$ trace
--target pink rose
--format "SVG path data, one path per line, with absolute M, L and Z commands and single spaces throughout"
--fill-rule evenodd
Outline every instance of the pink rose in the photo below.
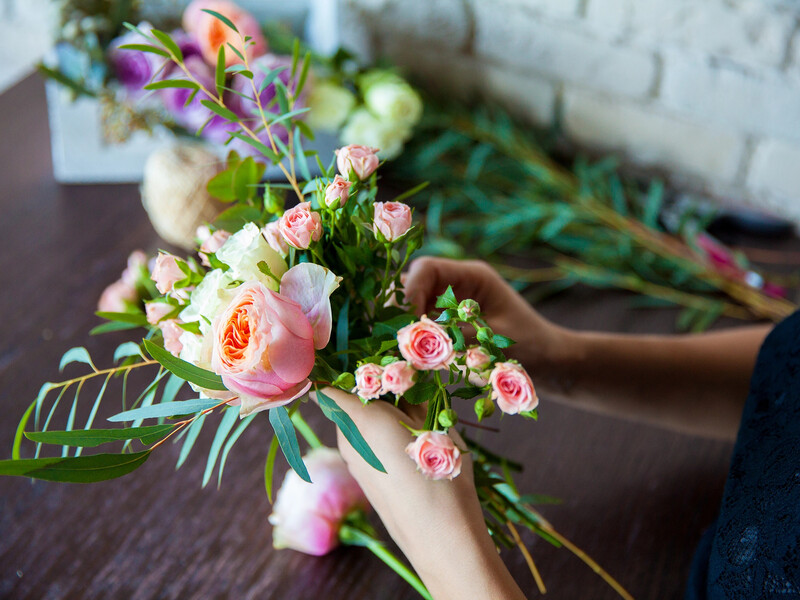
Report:
M 397 202 L 376 202 L 374 205 L 374 211 L 373 230 L 376 236 L 379 231 L 387 241 L 392 242 L 403 236 L 411 227 L 412 223 L 412 216 L 410 206 Z
M 396 361 L 384 367 L 382 379 L 383 391 L 386 393 L 392 393 L 398 396 L 402 396 L 409 389 L 414 385 L 416 378 L 416 371 L 407 361 Z
M 178 326 L 178 321 L 174 319 L 171 319 L 164 322 L 159 325 L 164 339 L 164 345 L 165 349 L 178 358 L 183 348 L 183 345 L 180 340 L 181 335 L 184 333 L 184 330 Z
M 285 258 L 288 253 L 289 247 L 284 237 L 280 232 L 279 223 L 278 221 L 272 221 L 262 228 L 261 233 L 271 248 Z
M 136 303 L 138 300 L 138 295 L 135 288 L 122 280 L 118 280 L 105 288 L 98 301 L 98 311 L 103 312 L 124 312 L 128 309 L 128 304 Z
M 418 370 L 437 370 L 447 368 L 454 356 L 453 343 L 443 327 L 423 315 L 419 321 L 410 324 L 400 329 L 397 334 L 399 349 L 404 359 L 411 363 Z
M 337 160 L 337 167 L 343 178 L 349 180 L 351 169 L 360 180 L 364 180 L 370 176 L 378 167 L 380 162 L 377 156 L 378 149 L 371 148 L 367 146 L 352 144 L 336 150 Z
M 436 431 L 425 431 L 416 438 L 414 442 L 410 443 L 405 450 L 416 463 L 419 471 L 423 473 L 426 477 L 433 480 L 452 479 L 460 474 L 462 461 L 460 452 L 452 440 L 447 434 Z
M 483 347 L 471 347 L 466 352 L 466 366 L 473 370 L 478 371 L 484 370 L 491 362 L 491 357 Z
M 147 256 L 142 250 L 134 250 L 128 257 L 126 269 L 121 273 L 121 280 L 130 286 L 135 287 L 140 274 L 143 268 L 146 268 L 148 260 Z
M 322 228 L 321 219 L 319 213 L 310 211 L 310 202 L 303 202 L 285 212 L 278 222 L 280 231 L 286 241 L 289 245 L 301 250 L 307 249 L 312 241 L 318 241 L 322 234 Z
M 281 279 L 280 286 L 280 294 L 298 303 L 303 313 L 311 324 L 314 334 L 314 348 L 323 349 L 329 342 L 332 326 L 332 313 L 329 299 L 334 290 L 338 288 L 341 279 L 328 269 L 319 265 L 310 263 L 301 263 L 288 270 Z
M 303 459 L 313 483 L 304 482 L 292 469 L 288 471 L 278 493 L 269 521 L 273 526 L 273 544 L 275 548 L 289 548 L 312 555 L 319 556 L 326 554 L 339 544 L 339 531 L 344 520 L 352 511 L 369 509 L 369 505 L 365 495 L 355 480 L 350 474 L 344 461 L 336 450 L 320 446 L 309 451 Z
M 220 249 L 231 235 L 228 231 L 220 229 L 217 230 L 203 241 L 199 249 L 202 264 L 207 267 L 211 266 L 207 255 L 215 253 Z
M 338 201 L 338 207 L 343 207 L 346 203 L 349 197 L 349 194 L 352 183 L 337 174 L 334 178 L 333 182 L 326 187 L 325 194 L 325 205 L 332 208 Z
M 211 363 L 212 370 L 221 376 L 226 388 L 239 394 L 241 417 L 288 403 L 306 392 L 311 384 L 307 378 L 313 367 L 315 358 L 312 326 L 297 303 L 267 288 L 258 281 L 241 285 L 232 300 L 213 322 L 213 345 Z
M 243 55 L 246 50 L 248 61 L 267 52 L 267 44 L 257 20 L 249 13 L 232 2 L 221 0 L 195 0 L 185 9 L 182 20 L 183 27 L 186 31 L 195 35 L 203 57 L 209 65 L 216 65 L 219 47 L 225 45 L 226 67 L 243 61 L 228 47 L 229 43 Z M 205 9 L 215 11 L 229 19 L 236 27 L 239 33 L 233 30 L 217 18 L 203 11 Z M 248 36 L 253 39 L 244 48 L 243 39 Z
M 358 368 L 355 373 L 356 386 L 355 391 L 359 397 L 365 400 L 370 400 L 378 398 L 383 393 L 382 384 L 382 380 L 383 368 L 379 365 L 372 363 L 366 363 Z
M 148 302 L 145 306 L 145 310 L 147 321 L 150 325 L 156 325 L 168 314 L 174 310 L 173 306 L 165 302 Z
M 504 413 L 515 414 L 535 409 L 538 405 L 538 398 L 529 375 L 519 364 L 511 362 L 496 363 L 488 380 L 493 387 L 492 398 L 497 400 L 497 404 Z
M 177 258 L 171 254 L 160 252 L 157 258 L 151 277 L 160 293 L 165 294 L 172 291 L 175 283 L 184 279 L 186 276 L 178 265 Z

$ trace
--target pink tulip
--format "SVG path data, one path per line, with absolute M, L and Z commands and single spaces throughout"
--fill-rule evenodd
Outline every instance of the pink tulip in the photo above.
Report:
M 212 370 L 221 376 L 226 388 L 239 394 L 241 417 L 288 403 L 307 392 L 311 385 L 308 378 L 315 361 L 313 328 L 297 303 L 267 288 L 259 282 L 251 282 L 239 286 L 234 297 L 213 322 L 213 346 L 211 364 Z
M 308 452 L 303 458 L 313 484 L 306 483 L 292 470 L 288 471 L 281 487 L 278 491 L 272 514 L 268 520 L 273 526 L 273 544 L 275 548 L 289 548 L 308 554 L 318 556 L 324 555 L 339 545 L 339 531 L 344 520 L 352 511 L 369 509 L 369 505 L 365 495 L 349 472 L 345 463 L 337 451 L 331 448 L 319 447 Z

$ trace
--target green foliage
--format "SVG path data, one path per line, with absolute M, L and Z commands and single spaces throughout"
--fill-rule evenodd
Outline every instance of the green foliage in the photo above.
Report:
M 310 477 L 301 456 L 298 442 L 293 423 L 288 414 L 287 409 L 283 406 L 273 408 L 269 409 L 269 419 L 272 426 L 281 449 L 291 468 L 305 481 L 311 483 Z
M 87 483 L 103 481 L 123 476 L 140 467 L 149 458 L 150 450 L 140 452 L 124 454 L 102 454 L 80 457 L 25 459 L 0 461 L 0 475 L 29 477 L 35 479 L 63 482 L 80 483 Z
M 212 372 L 203 369 L 174 356 L 161 347 L 148 340 L 143 340 L 144 347 L 151 356 L 168 370 L 177 376 L 202 388 L 220 391 L 226 391 L 227 389 L 222 382 L 222 378 Z
M 93 447 L 116 441 L 137 439 L 145 445 L 153 444 L 173 429 L 175 425 L 167 424 L 132 428 L 110 429 L 91 429 L 64 431 L 25 432 L 25 436 L 32 441 L 45 444 L 52 444 L 68 446 Z

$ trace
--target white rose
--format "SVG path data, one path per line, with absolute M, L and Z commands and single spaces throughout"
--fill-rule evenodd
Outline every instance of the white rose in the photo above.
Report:
M 415 90 L 408 84 L 401 80 L 385 81 L 372 84 L 364 90 L 365 105 L 382 120 L 409 128 L 414 126 L 419 120 L 422 114 L 423 108 L 422 100 Z
M 214 269 L 206 274 L 202 282 L 191 292 L 190 303 L 179 315 L 182 322 L 199 322 L 200 328 L 204 333 L 211 328 L 209 322 L 213 321 L 216 315 L 228 302 L 232 296 L 230 289 L 234 280 L 230 271 L 224 272 L 220 269 Z
M 320 81 L 315 83 L 308 96 L 307 104 L 311 110 L 307 113 L 306 123 L 313 129 L 333 132 L 338 130 L 346 120 L 356 101 L 354 94 L 342 86 L 330 81 Z
M 261 282 L 268 288 L 274 291 L 278 291 L 279 283 L 272 278 L 262 273 L 258 266 L 259 261 L 266 262 L 273 274 L 279 278 L 287 271 L 287 265 L 280 255 L 272 249 L 262 235 L 260 229 L 253 223 L 247 223 L 242 229 L 231 236 L 215 254 L 216 258 L 232 268 L 229 272 L 233 279 L 244 281 L 256 280 Z
M 211 353 L 209 344 L 205 344 L 206 338 L 210 339 L 210 336 L 197 335 L 188 331 L 184 331 L 179 338 L 182 345 L 182 348 L 179 357 L 183 360 L 206 369 L 210 364 Z
M 406 126 L 394 123 L 389 123 L 381 120 L 364 107 L 354 111 L 341 133 L 341 142 L 346 145 L 359 144 L 379 149 L 379 156 L 386 159 L 395 158 L 402 150 L 404 141 L 410 136 L 410 129 Z

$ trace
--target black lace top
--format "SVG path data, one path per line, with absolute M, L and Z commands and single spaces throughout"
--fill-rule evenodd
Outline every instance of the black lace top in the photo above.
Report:
M 694 558 L 685 600 L 747 600 L 800 598 L 800 310 L 775 328 L 766 339 L 759 353 L 741 423 L 717 521 L 703 536 Z

